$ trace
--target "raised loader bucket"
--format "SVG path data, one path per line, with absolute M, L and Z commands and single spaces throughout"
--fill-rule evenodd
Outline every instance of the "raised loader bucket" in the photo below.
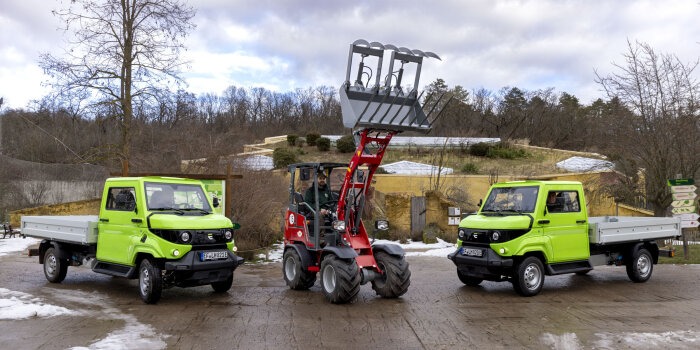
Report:
M 427 133 L 431 130 L 433 125 L 453 97 L 445 98 L 445 93 L 438 96 L 427 96 L 421 103 L 422 93 L 419 95 L 417 91 L 422 63 L 424 57 L 440 58 L 434 53 L 408 49 L 403 47 L 399 48 L 391 44 L 383 45 L 377 42 L 369 43 L 361 39 L 351 44 L 348 61 L 346 80 L 340 88 L 340 97 L 344 127 L 355 128 L 397 131 L 415 131 Z M 407 89 L 401 85 L 404 74 L 404 68 L 405 64 L 416 64 L 413 88 Z M 352 68 L 352 63 L 354 55 L 359 55 L 361 59 L 358 66 L 356 80 L 351 85 L 350 80 Z M 389 73 L 384 76 L 385 81 L 381 82 L 384 53 L 390 51 L 389 66 Z M 375 58 L 377 63 L 373 69 L 364 61 L 368 57 Z M 401 67 L 394 72 L 394 66 L 397 61 Z M 370 88 L 372 75 L 376 78 L 373 84 Z M 367 76 L 366 82 L 362 79 Z

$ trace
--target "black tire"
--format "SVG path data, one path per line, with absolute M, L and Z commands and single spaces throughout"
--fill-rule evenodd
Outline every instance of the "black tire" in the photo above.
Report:
M 234 274 L 232 270 L 230 275 L 227 279 L 223 281 L 215 282 L 211 283 L 211 285 L 215 293 L 224 293 L 228 291 L 232 286 Z
M 577 275 L 582 276 L 586 275 L 591 271 L 593 270 L 586 270 L 584 271 L 579 271 L 574 273 Z
M 642 283 L 647 281 L 651 277 L 653 270 L 653 260 L 652 256 L 648 250 L 644 248 L 641 248 L 632 255 L 631 259 L 628 259 L 626 263 L 627 276 L 635 283 Z
M 390 255 L 380 251 L 381 252 L 375 252 L 374 257 L 380 270 L 384 272 L 380 277 L 372 281 L 372 289 L 380 296 L 386 298 L 396 298 L 406 293 L 410 284 L 410 279 L 411 275 L 408 263 L 403 256 L 399 257 Z
M 294 247 L 286 250 L 283 256 L 283 261 L 282 272 L 287 285 L 294 290 L 307 290 L 315 284 L 316 278 L 316 273 L 307 271 L 302 269 L 301 259 Z
M 526 258 L 516 267 L 512 282 L 514 288 L 519 295 L 527 297 L 533 296 L 539 293 L 543 287 L 545 276 L 543 265 L 539 258 L 532 256 Z
M 43 268 L 45 276 L 48 281 L 52 283 L 61 283 L 65 278 L 67 274 L 67 270 L 69 261 L 65 259 L 61 259 L 57 257 L 55 248 L 52 247 L 47 249 L 44 255 L 44 264 Z
M 358 266 L 354 259 L 343 260 L 334 255 L 329 255 L 322 260 L 320 271 L 321 273 L 321 287 L 326 298 L 333 303 L 348 303 L 354 301 L 359 293 L 361 278 Z
M 457 270 L 457 273 L 459 278 L 461 282 L 468 286 L 478 286 L 483 280 L 484 279 L 474 277 L 467 274 L 465 274 Z
M 162 271 L 155 261 L 149 258 L 147 258 L 142 260 L 139 266 L 139 293 L 143 301 L 148 304 L 155 304 L 160 299 L 163 285 L 162 282 Z

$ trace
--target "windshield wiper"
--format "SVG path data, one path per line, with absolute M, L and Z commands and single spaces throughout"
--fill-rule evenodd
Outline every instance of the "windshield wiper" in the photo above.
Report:
M 206 215 L 210 214 L 212 213 L 204 209 L 196 208 L 187 208 L 185 209 L 180 209 L 183 211 L 199 211 Z
M 180 215 L 184 215 L 184 212 L 180 209 L 169 207 L 161 207 L 157 208 L 149 208 L 150 210 L 155 211 L 160 211 L 169 210 L 177 212 Z

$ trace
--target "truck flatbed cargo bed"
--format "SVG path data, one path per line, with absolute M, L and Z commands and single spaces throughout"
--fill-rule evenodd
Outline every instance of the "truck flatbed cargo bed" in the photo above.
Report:
M 589 217 L 589 237 L 590 243 L 597 244 L 609 244 L 640 241 L 662 239 L 674 237 L 681 235 L 681 224 L 679 218 L 667 217 L 626 217 L 607 216 L 603 217 Z
M 22 233 L 31 237 L 54 240 L 61 242 L 72 243 L 84 245 L 96 244 L 98 233 L 98 216 L 94 215 L 87 215 L 83 216 L 26 216 L 22 217 L 21 222 Z

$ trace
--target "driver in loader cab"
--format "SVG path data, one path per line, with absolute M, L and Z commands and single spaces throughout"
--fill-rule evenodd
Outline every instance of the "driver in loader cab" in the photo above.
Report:
M 328 208 L 329 205 L 332 204 L 333 198 L 330 188 L 327 183 L 327 176 L 323 173 L 319 172 L 318 177 L 318 183 L 319 205 L 321 215 L 326 216 L 331 212 Z M 308 188 L 305 194 L 304 201 L 314 208 L 315 205 L 315 192 L 313 184 Z

